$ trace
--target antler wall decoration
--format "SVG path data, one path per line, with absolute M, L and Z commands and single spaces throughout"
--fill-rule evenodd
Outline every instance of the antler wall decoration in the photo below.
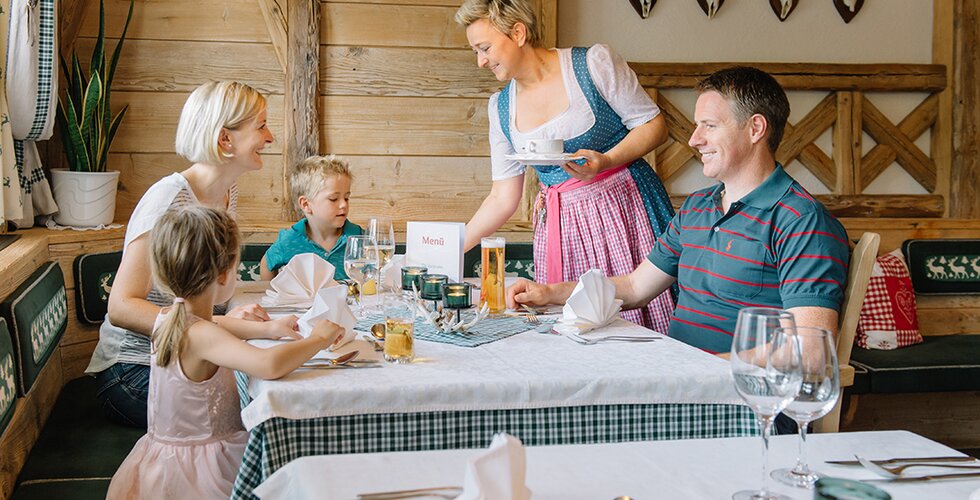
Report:
M 697 0 L 698 4 L 704 12 L 707 15 L 709 19 L 713 18 L 724 2 L 724 0 Z
M 796 7 L 799 0 L 769 0 L 770 6 L 781 22 L 786 20 Z
M 648 17 L 653 7 L 657 0 L 630 0 L 630 3 L 639 15 L 644 19 Z
M 864 4 L 864 0 L 834 0 L 834 4 L 836 9 L 846 24 L 849 23 L 856 15 L 860 11 Z

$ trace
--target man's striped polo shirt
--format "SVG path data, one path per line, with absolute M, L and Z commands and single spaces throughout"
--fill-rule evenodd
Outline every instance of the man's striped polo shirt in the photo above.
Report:
M 843 299 L 849 253 L 846 233 L 842 225 L 777 163 L 773 173 L 758 187 L 740 200 L 732 203 L 727 214 L 723 213 L 721 199 L 724 188 L 722 184 L 696 192 L 689 196 L 650 252 L 648 259 L 661 270 L 677 278 L 679 289 L 678 302 L 668 335 L 712 353 L 729 351 L 737 315 L 742 307 L 766 306 L 786 308 L 813 306 L 839 310 Z

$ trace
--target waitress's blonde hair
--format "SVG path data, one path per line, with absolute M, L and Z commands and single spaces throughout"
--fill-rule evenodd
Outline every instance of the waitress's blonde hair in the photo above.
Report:
M 541 28 L 530 4 L 524 0 L 466 0 L 455 13 L 455 21 L 462 26 L 466 27 L 482 19 L 487 19 L 497 30 L 510 37 L 513 27 L 518 23 L 522 23 L 527 28 L 526 41 L 533 47 L 539 46 L 542 42 Z
M 236 130 L 259 115 L 266 107 L 266 99 L 255 89 L 245 84 L 232 81 L 219 81 L 205 83 L 193 91 L 183 106 L 177 128 L 175 143 L 175 152 L 192 162 L 219 165 L 229 160 L 221 154 L 218 143 L 222 129 Z
M 184 336 L 187 325 L 187 305 L 182 300 L 200 295 L 224 273 L 232 269 L 238 259 L 240 240 L 238 225 L 226 211 L 197 206 L 169 210 L 157 221 L 151 233 L 150 242 L 152 274 L 158 289 L 175 297 L 174 303 L 166 312 L 164 320 L 151 336 L 158 366 L 167 366 L 176 358 L 184 344 Z

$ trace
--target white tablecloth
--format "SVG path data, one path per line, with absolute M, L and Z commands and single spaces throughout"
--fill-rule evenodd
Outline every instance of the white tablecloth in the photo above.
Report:
M 761 438 L 730 438 L 720 439 L 639 442 L 593 445 L 572 445 L 527 447 L 527 484 L 536 499 L 611 499 L 621 495 L 629 495 L 636 499 L 728 499 L 734 491 L 758 488 L 761 484 Z M 482 450 L 442 450 L 432 451 L 302 457 L 280 469 L 254 491 L 261 499 L 354 499 L 358 493 L 463 484 L 466 460 Z M 849 459 L 856 453 L 872 458 L 955 455 L 960 453 L 923 437 L 904 431 L 887 431 L 814 435 L 808 438 L 810 462 L 814 469 L 830 476 L 861 480 L 877 478 L 874 474 L 860 467 L 827 465 L 824 460 Z M 970 480 L 940 481 L 913 483 L 872 483 L 891 494 L 894 500 L 915 500 L 966 499 L 980 487 L 980 477 Z M 770 463 L 776 468 L 795 464 L 798 437 L 778 436 L 772 439 Z M 812 491 L 785 486 L 770 480 L 773 490 L 800 500 L 812 498 Z M 957 472 L 949 469 L 920 470 L 916 472 Z
M 272 417 L 295 419 L 378 413 L 462 411 L 626 404 L 690 403 L 699 404 L 744 404 L 734 390 L 728 362 L 669 338 L 647 343 L 607 343 L 585 346 L 560 336 L 536 333 L 532 331 L 474 348 L 465 348 L 434 342 L 416 342 L 416 362 L 404 365 L 385 364 L 381 369 L 301 370 L 279 380 L 251 380 L 248 388 L 252 401 L 241 413 L 248 430 Z M 605 329 L 611 333 L 644 335 L 653 332 L 620 319 Z M 370 350 L 366 342 L 347 347 Z

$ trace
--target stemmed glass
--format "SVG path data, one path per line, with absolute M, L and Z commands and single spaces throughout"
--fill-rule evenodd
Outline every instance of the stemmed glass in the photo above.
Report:
M 368 230 L 367 234 L 374 240 L 379 262 L 376 291 L 377 303 L 377 309 L 381 309 L 382 298 L 384 291 L 384 271 L 390 267 L 391 260 L 395 250 L 395 243 L 393 225 L 389 219 L 379 218 L 371 218 L 369 222 Z
M 804 488 L 812 488 L 817 480 L 822 476 L 809 469 L 806 458 L 806 440 L 807 424 L 827 414 L 833 409 L 840 394 L 838 362 L 833 334 L 826 329 L 800 326 L 795 328 L 795 334 L 800 344 L 802 357 L 802 385 L 799 393 L 793 401 L 784 409 L 784 413 L 795 420 L 798 424 L 800 437 L 797 464 L 793 469 L 784 468 L 773 471 L 772 477 L 781 483 Z M 793 334 L 794 330 L 790 329 L 787 333 Z
M 358 293 L 357 300 L 360 312 L 364 312 L 362 303 L 363 293 L 363 287 L 365 282 L 376 277 L 379 266 L 379 258 L 376 243 L 369 235 L 355 235 L 348 238 L 346 245 L 344 263 L 345 270 L 349 277 L 358 283 Z
M 746 308 L 739 311 L 731 352 L 731 367 L 736 390 L 755 413 L 761 427 L 763 443 L 763 488 L 757 491 L 746 490 L 734 493 L 733 500 L 789 500 L 789 498 L 769 491 L 768 456 L 769 439 L 773 422 L 777 414 L 795 398 L 801 387 L 801 358 L 799 344 L 795 335 L 789 334 L 786 328 L 795 328 L 794 316 L 787 311 L 773 308 Z

